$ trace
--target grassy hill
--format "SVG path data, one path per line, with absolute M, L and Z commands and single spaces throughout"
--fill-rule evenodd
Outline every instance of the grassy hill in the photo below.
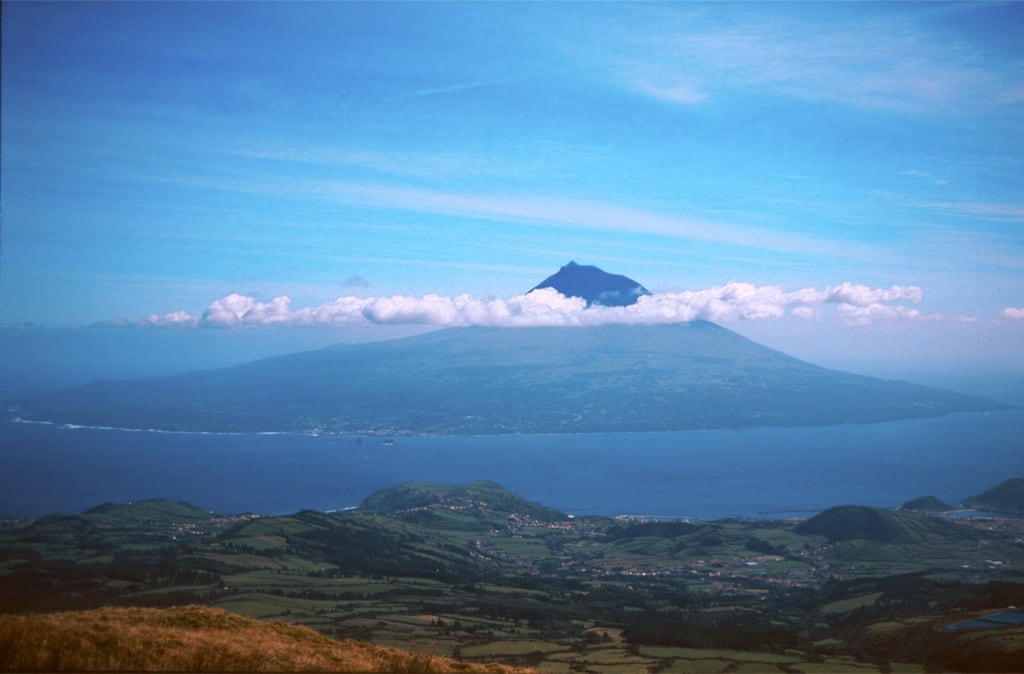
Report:
M 26 616 L 0 615 L 0 671 L 164 671 L 233 672 L 490 672 L 500 674 L 530 671 L 494 664 L 469 664 L 425 653 L 411 653 L 348 640 L 334 641 L 307 627 L 281 622 L 262 622 L 213 608 L 187 606 L 164 609 L 116 608 Z
M 43 536 L 57 529 L 80 540 L 85 539 L 101 544 L 116 542 L 121 535 L 127 532 L 134 536 L 144 531 L 146 541 L 153 543 L 170 543 L 179 539 L 203 536 L 218 529 L 225 519 L 208 510 L 185 503 L 158 499 L 121 504 L 106 503 L 89 509 L 78 515 L 53 515 L 35 520 L 29 528 Z
M 496 516 L 502 518 L 514 513 L 542 520 L 563 520 L 567 518 L 565 514 L 546 506 L 528 501 L 491 481 L 476 481 L 465 485 L 444 485 L 412 482 L 376 492 L 365 499 L 359 506 L 360 510 L 385 514 L 396 514 L 442 507 L 451 510 L 468 510 L 479 516 Z
M 259 518 L 243 523 L 221 535 L 218 542 L 234 551 L 244 551 L 273 556 L 287 553 L 324 563 L 337 574 L 408 575 L 454 582 L 460 580 L 473 581 L 494 570 L 491 565 L 473 555 L 470 542 L 449 537 L 445 528 L 431 527 L 426 523 L 362 512 L 332 514 L 304 511 L 293 515 Z M 236 571 L 233 556 L 223 556 L 218 570 Z M 471 530 L 478 531 L 487 526 L 477 522 Z
M 1024 478 L 1013 478 L 1005 481 L 975 496 L 969 498 L 964 501 L 965 506 L 976 509 L 1019 514 L 1024 513 Z
M 953 510 L 953 506 L 948 504 L 934 496 L 924 496 L 905 502 L 901 507 L 902 510 L 922 512 L 947 512 Z
M 213 512 L 184 502 L 161 499 L 152 499 L 122 504 L 105 503 L 87 510 L 81 516 L 100 528 L 121 528 L 142 525 L 154 530 L 168 531 L 174 529 L 180 524 L 187 521 L 199 525 L 210 522 L 216 517 Z
M 960 540 L 974 536 L 974 531 L 947 521 L 910 512 L 897 512 L 862 506 L 839 506 L 829 509 L 798 525 L 795 531 L 801 534 L 823 536 L 833 541 L 848 541 L 860 539 L 893 544 L 918 544 L 947 539 Z

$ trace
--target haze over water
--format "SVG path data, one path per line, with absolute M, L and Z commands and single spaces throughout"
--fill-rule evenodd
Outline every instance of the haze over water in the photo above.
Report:
M 37 516 L 57 512 L 76 512 L 101 503 L 160 498 L 183 500 L 222 512 L 290 513 L 304 508 L 331 510 L 354 506 L 374 491 L 408 481 L 460 483 L 487 478 L 530 499 L 576 515 L 641 515 L 670 518 L 775 517 L 806 516 L 834 505 L 853 504 L 890 507 L 919 496 L 933 495 L 953 504 L 1011 476 L 1024 474 L 1024 453 L 1021 446 L 1024 412 L 1016 410 L 877 424 L 802 428 L 769 428 L 653 433 L 428 437 L 405 437 L 393 439 L 289 435 L 224 435 L 76 428 L 4 420 L 0 429 L 9 449 L 0 459 L 0 514 Z

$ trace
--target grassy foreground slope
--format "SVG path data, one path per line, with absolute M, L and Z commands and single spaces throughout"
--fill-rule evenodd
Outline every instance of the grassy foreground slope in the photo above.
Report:
M 165 609 L 111 608 L 26 616 L 0 615 L 0 671 L 181 671 L 214 672 L 312 671 L 329 672 L 492 672 L 499 674 L 532 671 L 493 664 L 469 664 L 425 653 L 411 653 L 350 640 L 334 641 L 309 628 L 283 622 L 262 622 L 217 609 L 192 605 Z

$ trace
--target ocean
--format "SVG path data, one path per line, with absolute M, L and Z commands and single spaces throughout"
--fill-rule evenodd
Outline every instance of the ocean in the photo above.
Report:
M 767 518 L 805 517 L 833 505 L 852 504 L 887 507 L 929 494 L 954 504 L 1009 477 L 1024 477 L 1024 410 L 1013 410 L 864 425 L 643 433 L 366 438 L 285 434 L 207 434 L 86 428 L 0 420 L 0 515 L 37 517 L 54 513 L 75 513 L 102 503 L 161 498 L 181 500 L 224 513 L 285 514 L 308 508 L 325 511 L 353 507 L 372 492 L 411 480 L 453 484 L 489 479 L 527 498 L 575 515 L 633 515 L 704 520 L 728 517 Z

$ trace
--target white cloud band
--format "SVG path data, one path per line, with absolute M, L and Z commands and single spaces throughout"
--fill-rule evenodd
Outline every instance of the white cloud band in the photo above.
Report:
M 775 319 L 789 315 L 806 320 L 821 317 L 827 306 L 833 306 L 839 319 L 852 324 L 866 324 L 880 320 L 935 318 L 898 302 L 921 302 L 922 294 L 920 287 L 895 285 L 889 288 L 874 288 L 848 282 L 821 290 L 805 288 L 790 293 L 775 285 L 758 286 L 748 282 L 732 282 L 704 290 L 661 293 L 640 297 L 635 304 L 623 307 L 586 306 L 584 299 L 564 296 L 549 287 L 509 298 L 478 298 L 465 294 L 453 297 L 431 294 L 418 297 L 403 295 L 361 298 L 347 295 L 317 306 L 292 309 L 290 297 L 280 296 L 264 303 L 246 295 L 231 294 L 212 302 L 200 318 L 181 311 L 142 320 L 142 324 L 228 327 L 239 326 L 310 325 L 349 326 L 375 324 L 405 325 L 530 327 L 535 326 L 579 326 L 612 323 L 639 324 L 678 323 L 701 319 L 717 322 Z
M 1000 312 L 1000 316 L 1005 319 L 1014 320 L 1024 320 L 1024 307 L 1006 307 Z

